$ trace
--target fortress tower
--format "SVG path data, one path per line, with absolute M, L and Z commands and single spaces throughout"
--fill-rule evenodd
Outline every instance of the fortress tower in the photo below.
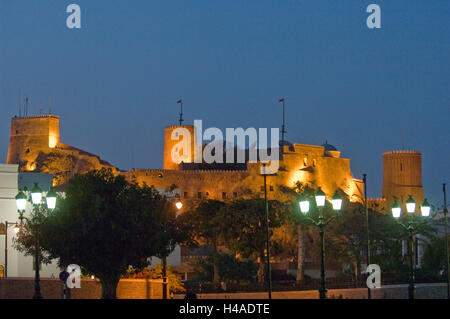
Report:
M 110 168 L 117 174 L 118 169 L 102 159 L 98 156 L 65 144 L 60 142 L 59 116 L 51 115 L 42 115 L 38 116 L 14 117 L 11 121 L 10 141 L 7 159 L 7 164 L 19 164 L 19 169 L 21 172 L 28 171 L 32 171 L 53 174 L 55 185 L 63 184 L 76 174 L 85 173 L 93 169 Z
M 411 194 L 416 203 L 416 211 L 420 211 L 420 206 L 423 202 L 424 198 L 423 192 L 422 177 L 421 152 L 417 151 L 391 151 L 383 153 L 383 178 L 382 195 L 386 202 L 386 210 L 389 211 L 396 198 L 398 202 L 402 207 L 402 211 L 406 211 L 406 207 L 405 203 Z
M 172 155 L 172 151 L 181 157 L 184 155 L 186 158 L 182 161 L 185 163 L 193 163 L 194 161 L 195 132 L 195 127 L 192 125 L 185 125 L 181 126 L 169 126 L 165 127 L 164 138 L 164 159 L 163 168 L 167 170 L 178 170 L 178 166 L 180 163 L 175 160 Z M 182 145 L 184 140 L 190 147 L 190 153 L 183 149 Z M 183 130 L 185 134 L 183 134 Z
M 23 171 L 32 171 L 35 169 L 32 163 L 41 151 L 45 151 L 49 152 L 58 145 L 60 141 L 59 120 L 59 116 L 51 115 L 42 115 L 38 116 L 14 117 L 11 121 L 10 141 L 7 158 L 7 164 L 19 164 L 20 170 Z

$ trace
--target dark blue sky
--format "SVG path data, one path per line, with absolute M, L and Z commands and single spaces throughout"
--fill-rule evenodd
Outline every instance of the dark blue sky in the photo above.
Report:
M 369 197 L 381 196 L 382 168 L 382 152 L 401 148 L 403 129 L 406 149 L 419 149 L 423 154 L 423 180 L 426 194 L 435 204 L 442 205 L 441 182 L 450 182 L 449 101 L 450 1 L 322 0 L 265 0 L 251 1 L 175 0 L 171 1 L 75 0 L 0 0 L 0 162 L 5 162 L 9 138 L 10 118 L 18 113 L 20 88 L 30 99 L 30 114 L 39 114 L 39 108 L 47 112 L 49 96 L 53 98 L 53 112 L 61 116 L 61 135 L 63 142 L 97 154 L 122 169 L 162 167 L 163 126 L 176 123 L 179 111 L 177 99 L 184 99 L 186 123 L 203 118 L 204 127 L 278 127 L 281 123 L 279 97 L 286 97 L 288 141 L 321 145 L 326 139 L 350 158 L 353 175 L 359 178 L 367 172 Z M 82 30 L 69 30 L 66 26 L 66 5 L 78 3 L 82 10 Z M 382 29 L 370 30 L 366 27 L 366 7 L 372 3 L 380 4 L 382 11 Z

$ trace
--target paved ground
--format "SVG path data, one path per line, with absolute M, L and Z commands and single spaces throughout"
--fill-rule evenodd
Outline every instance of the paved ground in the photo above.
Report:
M 371 297 L 374 299 L 408 299 L 408 285 L 387 285 L 377 289 L 371 289 Z M 416 299 L 443 299 L 447 298 L 446 291 L 446 283 L 436 283 L 432 284 L 416 284 Z M 199 294 L 198 299 L 267 299 L 267 293 L 261 292 L 247 292 L 245 293 L 221 293 Z M 367 299 L 368 293 L 368 289 L 364 288 L 354 288 L 352 289 L 330 289 L 328 292 L 328 298 L 361 299 Z M 272 299 L 318 299 L 319 295 L 317 290 L 308 290 L 304 291 L 294 291 L 272 292 Z M 173 299 L 180 299 L 184 298 L 184 295 L 175 295 Z

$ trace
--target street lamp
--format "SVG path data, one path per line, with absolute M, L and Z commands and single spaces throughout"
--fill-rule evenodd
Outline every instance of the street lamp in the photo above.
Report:
M 165 255 L 163 255 L 161 259 L 162 261 L 162 269 L 163 289 L 163 299 L 167 299 L 167 287 L 168 283 L 167 278 L 167 256 Z M 183 204 L 181 201 L 177 201 L 175 204 L 176 209 L 177 207 L 176 217 L 177 219 L 181 212 L 180 211 L 183 206 Z
M 268 207 L 267 186 L 267 181 L 266 164 L 268 163 L 262 162 L 264 174 L 263 173 L 264 183 L 264 190 L 265 212 L 266 240 L 267 262 L 267 273 L 268 295 L 268 299 L 272 299 L 272 281 L 271 274 L 270 253 L 270 246 L 269 225 L 269 214 Z
M 323 212 L 323 207 L 325 206 L 326 196 L 324 192 L 319 188 L 316 193 L 315 196 L 316 205 L 319 211 L 318 221 L 306 215 L 310 209 L 310 202 L 305 196 L 301 196 L 299 202 L 300 210 L 313 225 L 319 228 L 320 239 L 321 245 L 321 280 L 320 284 L 319 293 L 320 299 L 326 299 L 326 291 L 327 293 L 325 282 L 325 273 L 324 254 L 325 250 L 324 233 L 325 226 L 329 224 L 336 216 L 333 216 L 326 220 L 324 219 Z M 342 206 L 342 200 L 337 191 L 332 198 L 332 206 L 334 211 L 340 211 Z
M 409 280 L 408 291 L 409 299 L 415 299 L 415 270 L 413 258 L 414 256 L 414 241 L 413 243 L 414 235 L 417 230 L 417 226 L 412 219 L 412 216 L 407 216 L 408 219 L 406 225 L 398 220 L 401 216 L 401 208 L 396 199 L 392 207 L 392 215 L 404 229 L 408 232 L 409 250 L 409 257 L 410 267 Z M 406 208 L 408 213 L 414 213 L 417 205 L 410 194 L 406 204 Z M 421 206 L 421 213 L 423 217 L 428 217 L 430 213 L 431 208 L 426 199 Z
M 427 217 L 429 217 L 430 216 L 431 206 L 428 202 L 426 198 L 421 206 L 421 210 L 422 216 Z
M 31 198 L 31 202 L 33 205 L 33 210 L 34 212 L 30 219 L 24 216 L 27 201 L 27 197 L 24 192 L 20 190 L 16 197 L 16 201 L 17 209 L 19 214 L 20 224 L 22 225 L 24 219 L 28 221 L 30 225 L 34 226 L 35 234 L 35 283 L 34 287 L 35 291 L 32 299 L 43 299 L 40 290 L 40 280 L 39 267 L 40 263 L 39 258 L 39 239 L 38 228 L 42 217 L 43 217 L 40 211 L 39 206 L 42 202 L 43 194 L 41 189 L 38 185 L 38 183 L 34 183 L 34 187 L 30 190 Z M 47 192 L 46 201 L 46 205 L 47 209 L 52 210 L 56 207 L 56 193 L 51 189 Z M 17 233 L 20 229 L 19 226 L 15 226 L 15 230 Z M 25 187 L 23 191 L 28 191 Z

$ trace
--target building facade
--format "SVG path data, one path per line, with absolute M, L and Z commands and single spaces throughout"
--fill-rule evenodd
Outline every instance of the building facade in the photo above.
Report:
M 19 172 L 19 166 L 15 164 L 0 164 L 0 223 L 5 232 L 7 232 L 7 237 L 3 231 L 0 237 L 0 264 L 3 269 L 3 276 L 14 277 L 34 277 L 34 260 L 33 256 L 26 256 L 14 247 L 13 242 L 16 235 L 14 228 L 14 223 L 20 223 L 15 198 L 21 188 L 22 190 L 25 186 L 30 190 L 36 181 L 42 190 L 48 190 L 53 183 L 52 176 L 47 174 Z M 58 278 L 60 270 L 55 261 L 48 265 L 41 265 L 40 272 L 41 277 L 54 278 Z M 28 202 L 24 216 L 30 216 L 32 209 L 31 204 Z M 6 228 L 6 221 L 11 226 Z

